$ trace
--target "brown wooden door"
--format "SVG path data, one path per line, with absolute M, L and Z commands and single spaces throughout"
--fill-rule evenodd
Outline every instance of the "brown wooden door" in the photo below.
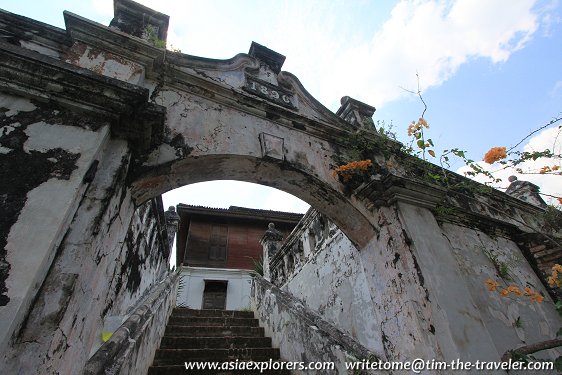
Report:
M 206 281 L 203 296 L 203 309 L 219 309 L 224 310 L 226 307 L 227 281 Z

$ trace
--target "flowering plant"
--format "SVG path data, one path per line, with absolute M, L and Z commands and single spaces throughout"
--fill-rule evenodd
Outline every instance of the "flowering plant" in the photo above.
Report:
M 351 181 L 356 172 L 364 173 L 368 171 L 368 170 L 373 164 L 371 160 L 367 159 L 367 160 L 354 161 L 350 162 L 335 169 L 332 173 L 334 177 L 340 177 L 343 183 L 347 183 L 347 182 Z

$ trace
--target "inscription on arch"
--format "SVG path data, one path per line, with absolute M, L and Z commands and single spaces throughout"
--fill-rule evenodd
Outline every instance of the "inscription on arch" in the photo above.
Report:
M 288 91 L 280 88 L 267 82 L 261 80 L 250 76 L 246 75 L 246 82 L 244 88 L 246 91 L 287 108 L 296 109 L 296 107 L 293 95 Z

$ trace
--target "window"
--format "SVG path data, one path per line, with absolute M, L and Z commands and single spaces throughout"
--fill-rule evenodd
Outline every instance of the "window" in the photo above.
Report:
M 203 222 L 192 222 L 190 224 L 186 246 L 185 257 L 185 263 L 192 266 L 215 267 L 223 267 L 226 265 L 227 255 L 228 227 L 226 224 L 222 224 Z
M 219 225 L 211 224 L 211 231 L 209 243 L 209 260 L 227 261 L 226 260 L 227 238 L 228 234 L 228 227 L 225 225 Z

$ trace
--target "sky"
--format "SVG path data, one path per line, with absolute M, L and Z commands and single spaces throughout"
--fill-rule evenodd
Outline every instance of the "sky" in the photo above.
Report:
M 283 69 L 296 75 L 311 94 L 334 113 L 339 107 L 340 98 L 347 95 L 377 107 L 373 119 L 391 125 L 400 142 L 408 143 L 406 130 L 409 123 L 419 118 L 424 108 L 418 97 L 410 92 L 419 89 L 428 108 L 424 116 L 430 126 L 425 133 L 434 141 L 437 153 L 455 147 L 465 150 L 470 158 L 480 160 L 490 147 L 514 145 L 531 132 L 562 114 L 562 7 L 559 0 L 459 0 L 455 1 L 325 0 L 238 0 L 234 1 L 140 0 L 142 4 L 169 15 L 168 45 L 190 55 L 221 59 L 248 52 L 251 42 L 255 41 L 286 56 Z M 182 203 L 218 207 L 239 206 L 297 212 L 304 212 L 309 207 L 306 203 L 278 190 L 239 182 L 222 182 L 195 184 L 164 194 L 165 207 Z M 0 8 L 64 28 L 63 9 L 108 26 L 113 16 L 113 0 L 25 0 L 0 0 Z M 561 140 L 557 128 L 550 128 L 525 141 L 518 149 L 529 151 L 555 147 L 559 153 Z M 527 174 L 517 177 L 539 184 L 543 193 L 562 196 L 562 176 Z M 532 171 L 544 165 L 556 165 L 552 160 L 539 160 L 523 169 Z M 503 180 L 497 187 L 508 187 L 507 176 L 517 173 L 511 170 L 497 172 Z M 451 164 L 451 169 L 464 172 L 462 162 Z

